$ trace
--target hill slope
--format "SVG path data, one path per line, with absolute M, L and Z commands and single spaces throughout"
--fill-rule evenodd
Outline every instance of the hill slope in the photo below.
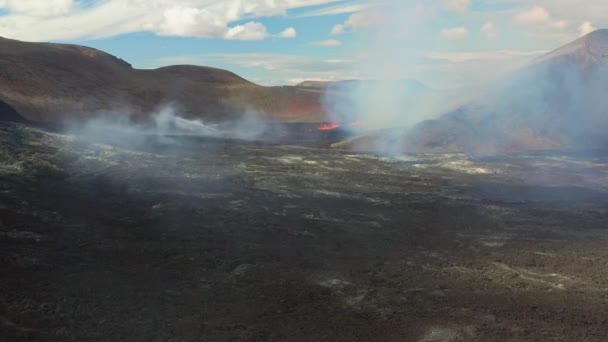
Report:
M 14 109 L 4 102 L 0 101 L 0 121 L 23 122 L 25 121 Z
M 539 58 L 506 80 L 492 91 L 471 103 L 443 116 L 439 119 L 423 122 L 416 126 L 405 139 L 405 149 L 417 151 L 462 151 L 486 153 L 552 149 L 604 149 L 608 147 L 608 103 L 605 99 L 608 91 L 608 30 L 598 30 Z
M 0 38 L 0 100 L 5 102 L 27 120 L 38 122 L 54 122 L 66 119 L 89 117 L 100 111 L 128 111 L 139 117 L 145 117 L 161 105 L 171 103 L 177 106 L 181 115 L 191 118 L 203 118 L 213 121 L 223 121 L 247 111 L 256 111 L 266 118 L 294 122 L 318 122 L 323 120 L 319 92 L 301 87 L 263 87 L 250 82 L 228 71 L 213 68 L 193 66 L 174 66 L 151 70 L 137 70 L 123 60 L 98 50 L 82 46 L 46 43 L 30 43 Z
M 389 129 L 366 135 L 335 145 L 335 147 L 362 150 L 375 150 L 397 152 L 465 152 L 480 154 L 487 154 L 533 150 L 570 149 L 608 149 L 608 102 L 605 98 L 608 94 L 608 30 L 598 30 L 571 43 L 542 56 L 496 85 L 486 93 L 469 103 L 434 120 L 423 121 L 408 131 Z

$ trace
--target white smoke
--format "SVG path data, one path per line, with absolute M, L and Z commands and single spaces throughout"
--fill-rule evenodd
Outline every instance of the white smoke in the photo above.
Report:
M 358 17 L 366 18 L 365 30 L 357 31 L 360 47 L 364 47 L 365 51 L 360 51 L 359 61 L 353 73 L 361 75 L 362 81 L 340 82 L 330 87 L 326 92 L 323 102 L 329 121 L 341 123 L 358 122 L 362 124 L 354 127 L 355 133 L 360 133 L 364 130 L 375 130 L 389 128 L 400 128 L 404 130 L 421 121 L 438 115 L 450 107 L 449 94 L 429 87 L 413 79 L 419 63 L 419 51 L 416 41 L 432 16 L 432 11 L 416 2 L 389 0 L 364 12 L 358 13 Z M 390 149 L 382 143 L 378 150 Z M 391 138 L 386 140 L 398 144 L 398 139 Z
M 141 147 L 152 139 L 161 144 L 176 144 L 179 136 L 186 136 L 225 139 L 252 140 L 267 140 L 274 135 L 268 131 L 277 132 L 279 125 L 271 125 L 253 110 L 243 113 L 239 119 L 222 123 L 207 123 L 200 119 L 190 119 L 180 116 L 177 107 L 173 105 L 166 105 L 161 107 L 145 121 L 137 120 L 135 115 L 127 110 L 108 111 L 101 113 L 95 113 L 92 118 L 83 122 L 71 122 L 67 124 L 67 133 L 88 141 L 118 144 L 131 147 Z
M 577 43 L 558 53 L 551 62 L 545 60 L 526 66 L 500 66 L 504 71 L 490 72 L 479 80 L 485 85 L 448 91 L 438 91 L 412 80 L 411 75 L 423 75 L 434 71 L 418 69 L 426 63 L 420 53 L 427 44 L 428 32 L 437 8 L 437 1 L 407 1 L 387 0 L 368 10 L 367 16 L 362 12 L 357 15 L 358 23 L 365 22 L 365 30 L 357 31 L 362 51 L 354 73 L 369 81 L 339 83 L 326 92 L 324 103 L 329 121 L 341 123 L 356 121 L 362 122 L 362 127 L 375 132 L 357 132 L 365 135 L 342 146 L 388 153 L 401 153 L 405 151 L 475 151 L 480 154 L 531 149 L 583 148 L 608 146 L 605 136 L 606 120 L 606 102 L 600 94 L 606 89 L 608 32 L 597 32 L 588 40 Z M 448 90 L 450 84 L 447 80 L 434 85 Z M 467 67 L 456 64 L 451 70 L 456 71 Z M 580 49 L 574 57 L 567 54 L 573 49 Z M 478 68 L 480 74 L 488 66 Z M 563 61 L 569 58 L 573 63 Z
M 170 106 L 165 106 L 153 116 L 154 127 L 153 125 L 154 133 L 163 135 L 172 134 L 190 134 L 208 136 L 219 137 L 223 135 L 223 133 L 216 125 L 206 124 L 201 119 L 186 119 L 181 117 L 176 114 L 174 107 Z

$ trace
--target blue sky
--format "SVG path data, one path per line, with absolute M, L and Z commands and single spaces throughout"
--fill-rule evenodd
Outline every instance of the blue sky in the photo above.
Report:
M 293 84 L 306 79 L 325 80 L 390 77 L 415 79 L 435 88 L 454 88 L 479 86 L 549 50 L 553 49 L 595 29 L 608 26 L 608 2 L 604 0 L 573 1 L 569 0 L 340 0 L 39 0 L 0 0 L 0 36 L 29 41 L 48 41 L 80 44 L 98 48 L 125 59 L 138 68 L 154 68 L 172 64 L 198 64 L 228 69 L 250 80 L 264 85 Z

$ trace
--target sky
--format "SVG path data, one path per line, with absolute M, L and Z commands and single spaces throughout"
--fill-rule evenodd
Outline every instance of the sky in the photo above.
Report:
M 381 76 L 416 80 L 437 89 L 452 89 L 481 86 L 539 56 L 598 28 L 608 27 L 608 1 L 603 0 L 283 0 L 0 0 L 0 37 L 38 42 L 43 41 L 79 44 L 97 48 L 127 60 L 136 68 L 150 69 L 175 64 L 190 64 L 216 67 L 232 71 L 251 81 L 264 85 L 291 85 L 306 80 L 374 79 Z

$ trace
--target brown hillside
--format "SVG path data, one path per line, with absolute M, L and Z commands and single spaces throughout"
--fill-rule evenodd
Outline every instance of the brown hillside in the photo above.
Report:
M 171 103 L 177 106 L 181 115 L 192 118 L 203 118 L 214 121 L 223 121 L 239 115 L 245 111 L 256 111 L 268 119 L 290 122 L 323 122 L 319 91 L 298 87 L 263 87 L 248 81 L 231 72 L 214 68 L 194 66 L 173 66 L 150 70 L 137 70 L 123 60 L 98 50 L 82 46 L 46 43 L 30 43 L 0 38 L 0 100 L 5 102 L 27 120 L 39 122 L 56 122 L 66 119 L 90 117 L 101 111 L 117 111 L 128 110 L 141 118 L 145 117 L 162 105 Z

